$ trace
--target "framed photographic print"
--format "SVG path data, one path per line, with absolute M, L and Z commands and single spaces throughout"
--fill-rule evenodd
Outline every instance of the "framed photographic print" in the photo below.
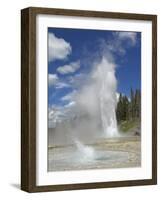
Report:
M 31 8 L 21 10 L 21 68 L 22 72 L 21 81 L 21 108 L 22 112 L 21 123 L 21 188 L 26 191 L 33 192 L 114 187 L 145 185 L 152 185 L 157 183 L 157 15 L 151 15 L 73 10 L 46 8 Z

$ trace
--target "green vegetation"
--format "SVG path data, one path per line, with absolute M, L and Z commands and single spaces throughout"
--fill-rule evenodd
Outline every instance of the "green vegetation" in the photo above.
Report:
M 127 96 L 120 93 L 120 94 L 117 106 L 116 113 L 118 123 L 120 131 L 124 132 L 128 132 L 133 129 L 137 127 L 139 127 L 141 116 L 141 95 L 140 90 L 135 90 L 134 92 L 132 88 L 131 90 L 131 94 L 129 99 Z
M 126 132 L 124 133 L 131 131 L 135 128 L 139 126 L 139 121 L 137 120 L 129 120 L 131 121 L 126 121 L 120 122 L 119 127 L 119 128 L 121 132 Z

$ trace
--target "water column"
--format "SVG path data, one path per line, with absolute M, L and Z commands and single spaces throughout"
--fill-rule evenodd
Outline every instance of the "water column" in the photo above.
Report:
M 117 83 L 115 75 L 115 67 L 113 64 L 109 63 L 107 59 L 105 58 L 103 58 L 101 64 L 97 67 L 99 67 L 99 71 L 100 75 L 102 78 L 100 82 L 100 96 L 99 94 L 100 104 L 101 118 L 103 130 L 105 135 L 105 137 L 114 137 L 118 136 L 117 122 L 116 117 L 116 107 L 117 103 L 116 92 Z

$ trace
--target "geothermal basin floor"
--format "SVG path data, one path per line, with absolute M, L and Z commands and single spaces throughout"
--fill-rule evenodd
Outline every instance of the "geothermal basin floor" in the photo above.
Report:
M 48 171 L 57 171 L 74 170 L 97 169 L 117 168 L 121 168 L 140 167 L 141 165 L 141 145 L 140 136 L 131 136 L 129 137 L 123 137 L 111 139 L 103 139 L 98 141 L 93 144 L 89 144 L 85 145 L 80 149 L 75 145 L 62 146 L 50 147 L 48 149 Z

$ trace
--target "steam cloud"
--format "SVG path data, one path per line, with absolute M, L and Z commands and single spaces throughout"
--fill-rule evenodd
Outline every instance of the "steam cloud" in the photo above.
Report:
M 50 139 L 49 138 L 50 145 L 57 144 L 63 144 L 69 143 L 75 138 L 86 143 L 89 143 L 96 139 L 103 137 L 107 137 L 117 135 L 117 125 L 115 111 L 117 100 L 116 94 L 117 82 L 115 76 L 115 64 L 108 60 L 107 56 L 103 56 L 99 61 L 94 63 L 91 71 L 88 76 L 80 87 L 78 91 L 74 91 L 70 94 L 64 97 L 62 100 L 70 100 L 69 104 L 60 109 L 52 111 L 55 120 L 57 114 L 61 118 L 60 123 L 57 123 L 54 129 L 49 129 L 49 133 Z M 66 120 L 66 115 L 68 117 Z M 62 112 L 59 111 L 62 109 Z
M 88 74 L 78 73 L 70 77 L 70 75 L 80 68 L 80 64 L 81 60 L 76 62 L 72 62 L 67 65 L 61 66 L 56 70 L 60 74 L 68 74 L 69 78 L 66 82 L 63 82 L 54 76 L 49 76 L 51 84 L 55 84 L 55 88 L 60 89 L 64 87 L 75 87 L 71 93 L 61 98 L 61 102 L 66 100 L 67 104 L 63 106 L 51 106 L 49 109 L 49 146 L 58 145 L 63 145 L 73 143 L 76 141 L 80 141 L 86 144 L 91 143 L 95 140 L 100 138 L 117 136 L 118 132 L 117 127 L 116 115 L 115 111 L 118 97 L 117 88 L 117 81 L 115 75 L 116 66 L 114 60 L 114 54 L 124 55 L 130 46 L 134 46 L 136 43 L 136 33 L 132 32 L 114 32 L 112 41 L 106 41 L 102 40 L 98 53 L 94 61 L 88 62 L 87 67 L 90 71 Z M 51 42 L 49 46 L 49 52 L 55 48 L 56 44 L 59 44 L 57 49 L 55 49 L 56 54 L 49 54 L 49 60 L 64 59 L 71 53 L 72 49 L 70 44 L 64 40 L 53 35 L 49 35 Z M 123 47 L 124 42 L 127 44 Z

